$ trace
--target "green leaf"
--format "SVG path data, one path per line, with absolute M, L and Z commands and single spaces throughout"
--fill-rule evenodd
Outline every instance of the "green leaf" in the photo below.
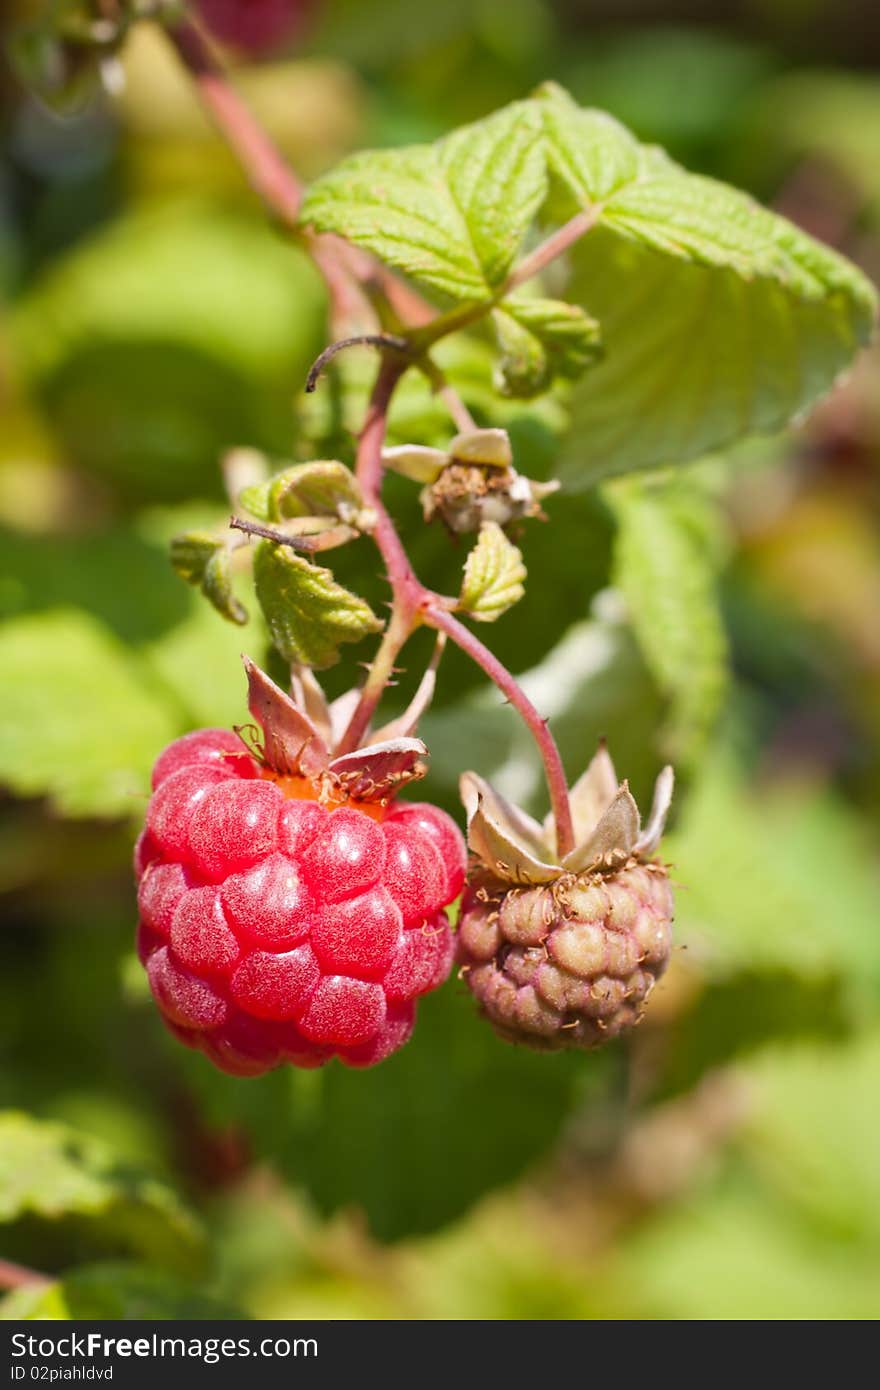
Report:
M 571 297 L 584 304 L 601 324 L 605 355 L 574 392 L 572 448 L 561 473 L 570 483 L 585 486 L 610 475 L 695 458 L 750 433 L 775 431 L 812 404 L 835 380 L 870 335 L 878 303 L 872 286 L 852 264 L 737 190 L 707 178 L 687 174 L 659 151 L 643 147 L 622 127 L 600 113 L 580 110 L 559 88 L 544 92 L 549 160 L 567 200 L 565 211 L 592 209 L 597 225 L 574 247 Z
M 481 526 L 479 536 L 467 559 L 458 607 L 475 619 L 487 622 L 494 621 L 523 597 L 526 571 L 520 550 L 508 539 L 500 525 L 489 521 Z
M 189 1284 L 162 1271 L 122 1262 L 108 1262 L 83 1267 L 67 1273 L 62 1279 L 43 1288 L 18 1290 L 0 1302 L 0 1315 L 3 1319 L 52 1320 L 196 1320 L 243 1319 L 242 1311 L 202 1293 Z
M 97 1239 L 119 1250 L 131 1250 L 157 1263 L 184 1269 L 198 1269 L 203 1255 L 203 1233 L 170 1189 L 145 1173 L 117 1161 L 111 1151 L 100 1142 L 61 1125 L 40 1120 L 19 1111 L 0 1112 L 0 1223 L 14 1223 L 23 1219 L 51 1222 L 74 1218 L 88 1229 L 95 1227 Z
M 350 158 L 312 185 L 303 205 L 302 220 L 325 232 L 334 232 L 378 255 L 382 260 L 434 289 L 459 299 L 487 300 L 504 281 L 531 222 L 544 199 L 547 187 L 541 110 L 534 102 L 518 102 L 475 124 L 462 128 L 435 144 L 368 152 Z
M 219 613 L 230 621 L 242 626 L 247 622 L 248 612 L 233 593 L 231 569 L 232 553 L 227 543 L 209 532 L 191 531 L 172 538 L 171 546 L 171 563 L 176 572 L 187 582 L 200 589 Z
M 308 517 L 337 517 L 347 521 L 353 519 L 363 506 L 363 499 L 357 479 L 347 466 L 337 460 L 317 460 L 284 469 L 263 483 L 246 488 L 239 496 L 240 504 L 260 520 L 276 523 L 286 519 Z
M 546 87 L 531 102 L 519 103 L 436 144 L 358 156 L 317 182 L 306 201 L 304 216 L 322 230 L 341 233 L 437 291 L 495 308 L 506 359 L 501 371 L 508 391 L 535 392 L 546 379 L 540 348 L 573 375 L 597 345 L 586 324 L 572 325 L 574 356 L 561 348 L 558 329 L 545 341 L 537 326 L 498 302 L 529 224 L 538 213 L 562 221 L 585 210 L 594 224 L 572 249 L 569 296 L 600 324 L 604 354 L 574 392 L 573 445 L 563 471 L 571 483 L 583 486 L 612 475 L 694 458 L 751 433 L 778 430 L 826 392 L 872 332 L 877 297 L 867 280 L 846 260 L 731 187 L 685 172 L 661 151 L 643 146 L 620 124 L 601 112 L 582 110 L 558 87 Z
M 677 167 L 665 153 L 655 147 L 642 146 L 622 124 L 605 112 L 580 107 L 560 85 L 551 82 L 543 85 L 537 95 L 542 106 L 548 161 L 553 174 L 578 207 L 588 206 L 604 200 L 631 183 L 654 172 Z
M 303 663 L 320 669 L 334 664 L 338 658 L 340 643 L 360 641 L 366 635 L 380 631 L 383 625 L 366 602 L 337 584 L 329 570 L 312 563 L 287 548 L 264 541 L 257 546 L 254 563 L 254 576 L 257 596 L 265 615 L 274 644 L 286 661 Z
M 273 514 L 274 508 L 271 481 L 267 479 L 266 481 L 252 484 L 242 489 L 238 494 L 237 501 L 240 508 L 258 520 L 267 523 L 276 519 Z
M 713 503 L 690 484 L 659 487 L 630 482 L 605 489 L 618 524 L 613 561 L 613 582 L 626 599 L 629 618 L 651 674 L 668 702 L 670 711 L 663 736 L 663 755 L 689 766 L 700 756 L 721 704 L 727 677 L 727 643 L 720 612 L 716 581 L 717 560 L 706 534 L 718 525 Z
M 506 299 L 493 313 L 493 320 L 503 356 L 499 368 L 500 376 L 505 394 L 527 398 L 546 389 L 556 375 L 574 380 L 602 353 L 600 325 L 580 307 L 555 300 L 520 297 Z
M 59 608 L 10 621 L 1 627 L 4 659 L 0 673 L 0 700 L 5 714 L 0 724 L 0 781 L 21 796 L 49 796 L 59 811 L 72 816 L 121 816 L 134 814 L 149 786 L 149 771 L 158 749 L 180 732 L 177 716 L 162 692 L 152 688 L 143 666 L 99 622 L 81 610 Z

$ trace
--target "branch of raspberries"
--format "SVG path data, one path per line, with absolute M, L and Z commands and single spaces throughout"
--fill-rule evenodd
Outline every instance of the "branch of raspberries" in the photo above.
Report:
M 280 649 L 290 609 L 344 610 L 361 635 L 380 627 L 370 609 L 299 553 L 328 549 L 362 532 L 373 537 L 393 592 L 390 618 L 362 688 L 328 703 L 310 668 L 327 663 L 326 638 L 311 629 L 309 665 L 294 643 L 290 695 L 247 659 L 251 723 L 236 730 L 205 729 L 183 736 L 162 753 L 153 769 L 153 793 L 135 855 L 139 908 L 138 951 L 164 1022 L 178 1039 L 233 1075 L 254 1076 L 283 1063 L 315 1068 L 335 1057 L 352 1068 L 374 1065 L 398 1050 L 411 1035 L 418 998 L 445 982 L 457 954 L 463 978 L 501 1038 L 549 1051 L 594 1046 L 632 1026 L 670 955 L 672 901 L 665 867 L 655 858 L 672 791 L 671 768 L 661 773 L 645 827 L 626 783 L 619 783 L 604 746 L 569 794 L 561 757 L 546 723 L 508 670 L 454 614 L 495 617 L 522 593 L 522 556 L 502 530 L 507 521 L 540 514 L 540 497 L 550 489 L 517 475 L 505 431 L 479 428 L 427 352 L 430 344 L 478 315 L 475 306 L 441 316 L 369 256 L 343 242 L 299 226 L 302 186 L 230 86 L 198 29 L 186 22 L 169 31 L 211 114 L 266 204 L 307 250 L 325 278 L 339 341 L 317 360 L 310 386 L 329 356 L 358 341 L 378 349 L 381 362 L 357 445 L 355 477 L 339 462 L 306 463 L 237 493 L 262 520 L 231 519 L 234 528 L 259 541 L 254 563 L 258 593 L 269 569 L 273 613 L 260 598 Z M 473 773 L 462 776 L 471 863 L 455 822 L 430 803 L 396 802 L 398 790 L 425 774 L 427 749 L 415 735 L 447 638 L 479 665 L 526 722 L 543 759 L 552 810 L 542 826 Z M 426 518 L 438 513 L 452 532 L 480 531 L 457 601 L 431 591 L 417 578 L 381 492 L 387 466 L 422 483 Z M 428 377 L 460 431 L 447 450 L 385 445 L 389 412 L 400 379 L 414 365 Z M 229 550 L 209 534 L 182 536 L 175 565 L 235 622 L 244 620 L 228 581 Z M 405 713 L 378 731 L 372 723 L 403 646 L 420 625 L 438 632 L 433 659 Z M 516 267 L 508 282 L 519 284 L 585 234 L 595 217 L 576 217 Z M 445 911 L 465 888 L 456 939 Z

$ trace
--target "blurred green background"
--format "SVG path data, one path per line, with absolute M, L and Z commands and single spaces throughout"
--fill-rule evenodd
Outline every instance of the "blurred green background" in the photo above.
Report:
M 601 732 L 641 798 L 664 757 L 675 754 L 682 784 L 668 849 L 680 887 L 676 958 L 635 1038 L 595 1056 L 534 1055 L 497 1041 L 455 981 L 423 1005 L 413 1043 L 374 1072 L 277 1073 L 253 1082 L 224 1077 L 165 1037 L 134 956 L 130 853 L 154 755 L 179 732 L 242 718 L 241 645 L 263 658 L 265 638 L 227 626 L 169 568 L 167 537 L 224 515 L 218 456 L 233 444 L 299 457 L 339 430 L 325 392 L 304 412 L 300 383 L 325 338 L 323 290 L 308 263 L 269 227 L 231 160 L 207 126 L 161 35 L 145 26 L 127 44 L 122 96 L 92 101 L 63 121 L 2 77 L 0 453 L 0 895 L 0 1255 L 48 1275 L 48 1286 L 16 1289 L 1 1304 L 8 1316 L 870 1319 L 880 1313 L 880 904 L 876 828 L 880 796 L 880 354 L 869 354 L 800 428 L 669 475 L 566 497 L 522 539 L 532 578 L 526 600 L 489 635 L 556 727 L 570 774 L 579 773 Z M 695 169 L 741 184 L 880 278 L 880 34 L 871 0 L 445 0 L 324 0 L 292 49 L 236 72 L 242 91 L 306 178 L 361 145 L 431 138 L 553 77 Z M 435 755 L 426 793 L 456 813 L 456 773 L 471 764 L 542 811 L 540 775 L 527 742 L 473 667 L 451 655 L 425 733 Z M 448 343 L 449 368 L 479 418 L 509 423 L 524 472 L 550 473 L 565 426 L 564 401 L 496 407 L 479 345 Z M 389 488 L 424 579 L 449 592 L 462 559 L 439 531 L 420 531 L 413 487 L 394 478 Z M 398 435 L 441 438 L 447 426 L 424 392 L 409 390 L 398 409 Z M 382 597 L 367 545 L 344 557 L 345 577 Z

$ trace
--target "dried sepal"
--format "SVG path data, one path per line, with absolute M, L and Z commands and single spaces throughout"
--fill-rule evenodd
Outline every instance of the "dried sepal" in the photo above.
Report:
M 616 772 L 604 740 L 600 740 L 599 747 L 588 767 L 571 789 L 569 796 L 575 843 L 580 844 L 590 836 L 616 795 L 619 784 Z M 545 837 L 552 846 L 556 844 L 555 819 L 551 811 L 544 823 Z
M 558 482 L 539 483 L 518 474 L 513 466 L 513 451 L 507 430 L 492 427 L 468 430 L 455 435 L 446 450 L 407 444 L 386 448 L 382 455 L 383 465 L 423 485 L 421 499 L 426 522 L 438 514 L 454 534 L 476 532 L 486 522 L 502 526 L 529 517 L 542 517 L 541 499 L 557 489 Z
M 299 709 L 314 725 L 328 746 L 332 748 L 334 744 L 331 709 L 322 687 L 310 667 L 296 663 L 291 668 L 291 692 L 294 700 Z
M 488 875 L 505 883 L 546 883 L 565 875 L 612 874 L 635 859 L 650 859 L 658 848 L 672 796 L 674 778 L 671 766 L 664 768 L 657 780 L 650 818 L 642 831 L 638 807 L 625 781 L 618 786 L 615 769 L 603 741 L 588 768 L 572 790 L 571 803 L 575 833 L 575 847 L 559 861 L 556 851 L 555 819 L 549 814 L 541 828 L 523 811 L 509 803 L 474 773 L 465 773 L 461 780 L 461 793 L 469 819 L 468 844 Z
M 650 815 L 635 844 L 635 852 L 640 855 L 651 856 L 656 852 L 664 831 L 674 789 L 674 772 L 672 766 L 668 765 L 663 768 L 656 781 Z
M 626 862 L 634 851 L 640 828 L 640 817 L 637 805 L 629 790 L 628 784 L 624 782 L 618 790 L 613 801 L 601 817 L 593 833 L 562 860 L 562 866 L 567 872 L 582 873 L 596 867 L 616 867 Z
M 428 750 L 422 741 L 414 738 L 399 738 L 375 743 L 330 760 L 327 771 L 339 787 L 352 799 L 381 800 L 389 798 L 404 784 L 424 777 L 427 771 Z
M 297 706 L 294 700 L 249 658 L 243 657 L 248 682 L 248 708 L 263 732 L 263 758 L 267 766 L 280 775 L 300 775 L 313 778 L 325 770 L 329 760 L 329 750 L 317 727 Z
M 361 698 L 361 692 L 359 688 L 353 687 L 342 694 L 330 703 L 329 710 L 332 734 L 331 743 L 334 748 L 340 744 L 358 705 Z
M 473 772 L 467 772 L 460 778 L 460 788 L 468 819 L 468 845 L 483 866 L 497 879 L 514 884 L 537 884 L 550 882 L 560 874 L 559 866 L 544 858 L 540 825 L 499 795 L 486 781 Z

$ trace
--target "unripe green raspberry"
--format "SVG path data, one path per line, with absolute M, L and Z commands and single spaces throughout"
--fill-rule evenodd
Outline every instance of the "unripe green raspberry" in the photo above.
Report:
M 673 898 L 666 867 L 654 857 L 671 796 L 672 774 L 668 768 L 660 777 L 650 820 L 642 832 L 637 808 L 625 783 L 618 787 L 611 761 L 603 747 L 572 792 L 572 808 L 578 846 L 559 861 L 553 853 L 553 822 L 541 828 L 471 773 L 463 778 L 463 794 L 468 810 L 472 865 L 459 921 L 458 952 L 463 978 L 495 1030 L 505 1039 L 545 1050 L 595 1047 L 636 1025 L 652 988 L 668 964 L 672 942 Z

